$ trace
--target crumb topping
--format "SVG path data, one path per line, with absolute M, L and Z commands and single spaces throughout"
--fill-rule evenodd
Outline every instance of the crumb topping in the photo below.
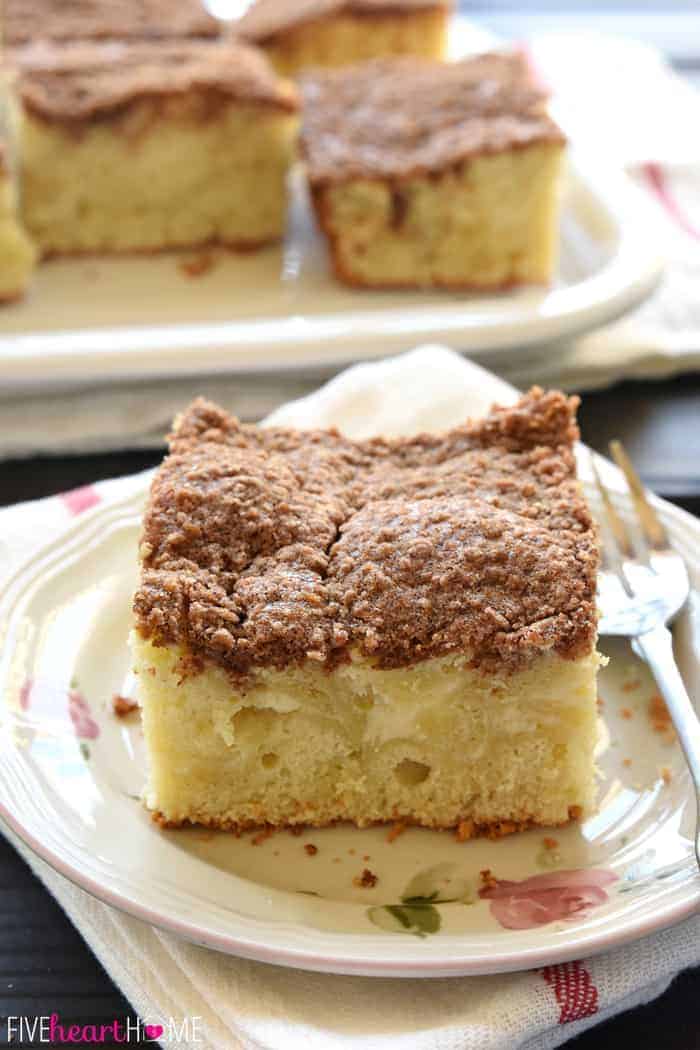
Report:
M 662 732 L 673 726 L 670 714 L 663 698 L 658 694 L 653 694 L 649 702 L 649 717 L 652 724 L 652 728 L 656 731 Z
M 565 142 L 562 132 L 546 113 L 544 93 L 534 82 L 525 60 L 517 53 L 491 53 L 452 63 L 431 62 L 409 57 L 376 60 L 357 66 L 311 72 L 300 80 L 303 105 L 302 148 L 312 186 L 342 182 L 354 178 L 401 178 L 443 170 L 475 156 L 542 142 Z
M 180 643 L 194 672 L 207 660 L 222 666 L 239 680 L 259 667 L 282 668 L 312 659 L 330 669 L 357 651 L 385 669 L 449 654 L 464 654 L 474 668 L 518 670 L 546 650 L 573 659 L 591 651 L 596 635 L 597 535 L 574 473 L 575 399 L 534 389 L 514 407 L 494 408 L 488 416 L 439 435 L 425 434 L 410 439 L 351 441 L 333 430 L 308 432 L 243 425 L 212 404 L 198 399 L 178 421 L 170 439 L 171 451 L 153 480 L 141 544 L 142 575 L 133 603 L 139 632 L 157 644 Z
M 387 842 L 392 843 L 406 831 L 406 825 L 402 822 L 395 822 L 388 831 L 386 838 Z
M 359 876 L 355 876 L 352 881 L 354 886 L 358 888 L 373 888 L 378 883 L 378 876 L 366 867 Z
M 122 718 L 126 717 L 133 712 L 139 709 L 139 704 L 130 698 L 115 694 L 112 700 L 113 711 L 116 716 Z
M 350 14 L 358 16 L 390 13 L 400 15 L 405 12 L 435 8 L 449 8 L 452 0 L 297 0 L 292 4 L 287 0 L 257 0 L 244 15 L 234 24 L 236 34 L 255 43 L 263 43 L 307 23 L 342 14 Z
M 455 836 L 458 842 L 464 842 L 470 840 L 474 835 L 476 830 L 475 825 L 473 820 L 463 820 L 458 823 L 455 832 Z
M 135 126 L 128 107 L 136 101 L 149 102 L 162 114 L 203 121 L 217 114 L 222 106 L 233 100 L 294 111 L 298 108 L 297 93 L 292 83 L 278 78 L 262 53 L 254 48 L 237 42 L 172 41 L 159 43 L 89 43 L 60 47 L 40 44 L 14 51 L 10 60 L 19 70 L 18 89 L 24 107 L 34 115 L 45 120 L 79 124 L 91 120 L 123 118 L 126 132 L 135 136 L 142 130 L 141 123 L 148 123 L 146 114 L 141 114 Z
M 206 12 L 201 0 L 4 0 L 2 11 L 4 44 L 12 46 L 40 38 L 48 40 L 125 39 L 154 39 L 178 37 L 214 37 L 220 33 L 220 22 Z
M 189 256 L 178 261 L 178 268 L 187 278 L 197 278 L 205 276 L 213 270 L 217 264 L 219 256 L 210 251 L 197 253 L 195 256 Z

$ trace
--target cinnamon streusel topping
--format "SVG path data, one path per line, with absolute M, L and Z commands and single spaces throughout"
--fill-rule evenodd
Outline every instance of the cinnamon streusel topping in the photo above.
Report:
M 565 143 L 564 135 L 545 111 L 545 95 L 534 83 L 524 59 L 519 54 L 492 53 L 453 63 L 430 62 L 414 58 L 377 59 L 363 65 L 312 72 L 301 79 L 304 119 L 302 145 L 311 184 L 336 183 L 352 178 L 388 178 L 440 171 L 476 155 L 498 152 L 542 142 Z
M 277 77 L 263 54 L 254 48 L 236 42 L 212 43 L 201 41 L 174 42 L 81 44 L 65 48 L 39 44 L 13 53 L 12 59 L 19 69 L 19 93 L 25 108 L 42 119 L 77 125 L 88 121 L 119 116 L 134 100 L 152 100 L 178 114 L 184 105 L 189 115 L 194 94 L 207 102 L 192 114 L 204 120 L 221 105 L 232 100 L 268 105 L 291 111 L 298 109 L 297 93 L 292 84 Z
M 212 37 L 220 34 L 220 23 L 207 13 L 201 0 L 2 0 L 2 39 L 6 45 L 13 46 L 39 39 L 65 41 L 108 39 L 154 39 L 188 37 Z
M 256 43 L 266 42 L 298 26 L 323 18 L 343 14 L 362 16 L 391 13 L 400 17 L 403 13 L 434 8 L 446 8 L 451 6 L 451 0 L 297 0 L 293 4 L 287 0 L 257 0 L 244 16 L 235 23 L 235 32 L 244 38 Z
M 494 408 L 486 418 L 438 435 L 421 435 L 411 439 L 351 441 L 335 431 L 300 431 L 244 425 L 204 400 L 195 401 L 175 426 L 170 453 L 154 478 L 141 541 L 142 575 L 134 603 L 138 631 L 158 644 L 182 644 L 193 666 L 210 660 L 240 677 L 260 667 L 283 668 L 312 658 L 331 668 L 356 649 L 384 668 L 401 667 L 429 658 L 458 652 L 483 669 L 516 670 L 549 649 L 571 659 L 590 652 L 595 640 L 597 546 L 594 526 L 575 477 L 576 400 L 535 388 L 514 407 Z

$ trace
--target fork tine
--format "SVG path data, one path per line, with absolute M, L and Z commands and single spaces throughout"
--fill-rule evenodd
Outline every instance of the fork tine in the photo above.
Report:
M 634 559 L 634 550 L 625 524 L 613 505 L 607 489 L 602 480 L 598 471 L 594 455 L 591 453 L 591 462 L 594 478 L 602 501 L 607 522 L 617 549 L 618 561 L 620 556 L 626 559 Z
M 632 596 L 633 592 L 625 574 L 622 562 L 623 556 L 616 529 L 616 524 L 622 540 L 622 548 L 629 544 L 627 534 L 612 504 L 607 490 L 600 476 L 595 460 L 594 454 L 589 449 L 589 458 L 595 482 L 603 504 L 603 511 L 601 525 L 601 568 L 604 574 L 617 577 L 622 587 L 628 596 Z
M 644 487 L 622 443 L 618 440 L 612 440 L 609 445 L 611 453 L 616 464 L 625 476 L 632 497 L 643 534 L 651 550 L 662 550 L 669 547 L 668 537 L 662 524 L 647 498 Z

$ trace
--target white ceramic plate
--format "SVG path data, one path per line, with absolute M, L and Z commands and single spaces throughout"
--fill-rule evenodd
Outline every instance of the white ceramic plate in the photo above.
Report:
M 451 834 L 410 829 L 389 843 L 386 829 L 334 828 L 296 836 L 284 831 L 262 840 L 200 830 L 164 832 L 152 823 L 138 798 L 145 774 L 142 735 L 137 714 L 120 721 L 112 712 L 112 694 L 131 691 L 126 643 L 136 571 L 136 546 L 143 490 L 132 497 L 87 511 L 66 534 L 10 580 L 0 601 L 0 714 L 0 815 L 33 850 L 64 875 L 108 903 L 200 944 L 264 961 L 330 972 L 394 976 L 433 976 L 498 972 L 562 961 L 597 952 L 677 921 L 698 907 L 700 886 L 690 845 L 696 806 L 680 752 L 670 733 L 656 731 L 648 712 L 654 685 L 624 643 L 602 646 L 612 660 L 601 677 L 600 809 L 585 825 L 551 833 L 529 832 L 501 840 L 458 843 Z M 700 523 L 668 505 L 661 505 L 667 526 L 698 581 L 700 571 Z M 675 630 L 679 657 L 692 691 L 700 679 L 700 626 L 690 610 Z M 513 883 L 497 902 L 479 898 L 480 872 L 488 867 L 497 879 Z M 367 867 L 379 878 L 374 888 L 359 888 L 353 881 Z M 313 857 L 304 848 L 308 842 L 318 847 Z
M 630 179 L 573 155 L 565 189 L 560 235 L 560 260 L 553 286 L 485 295 L 438 292 L 371 292 L 344 288 L 330 274 L 325 247 L 315 228 L 299 172 L 293 180 L 293 204 L 288 236 L 283 246 L 251 254 L 205 253 L 214 263 L 210 271 L 196 278 L 183 273 L 183 262 L 203 253 L 169 254 L 158 256 L 56 260 L 40 266 L 27 300 L 0 310 L 0 381 L 5 389 L 135 377 L 331 366 L 405 350 L 419 342 L 441 342 L 464 351 L 499 352 L 560 340 L 604 324 L 632 308 L 652 290 L 662 270 L 649 206 Z

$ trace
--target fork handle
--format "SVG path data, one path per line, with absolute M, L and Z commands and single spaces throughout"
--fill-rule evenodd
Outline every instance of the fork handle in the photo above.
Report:
M 660 625 L 650 631 L 638 636 L 633 643 L 650 668 L 669 711 L 694 782 L 700 807 L 700 722 L 682 679 L 673 653 L 671 633 L 666 626 Z

